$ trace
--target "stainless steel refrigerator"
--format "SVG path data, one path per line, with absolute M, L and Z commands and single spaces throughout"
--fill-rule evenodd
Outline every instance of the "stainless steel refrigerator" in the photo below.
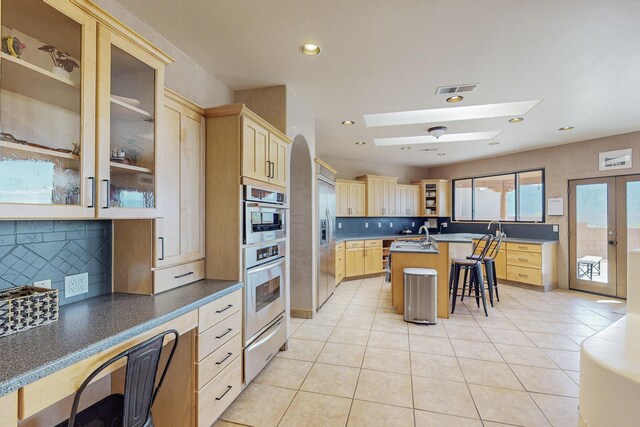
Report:
M 335 182 L 330 171 L 324 171 L 321 169 L 318 178 L 317 186 L 318 196 L 318 225 L 317 270 L 317 307 L 320 308 L 324 303 L 333 293 L 335 289 L 335 208 L 336 204 L 335 191 Z

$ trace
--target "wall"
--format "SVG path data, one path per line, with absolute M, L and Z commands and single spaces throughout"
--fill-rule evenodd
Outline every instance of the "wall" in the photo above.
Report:
M 111 276 L 112 232 L 111 221 L 0 221 L 0 289 L 31 284 L 35 281 L 51 279 L 53 288 L 60 290 L 60 305 L 111 292 Z M 66 298 L 64 294 L 64 277 L 85 272 L 89 273 L 89 290 L 87 294 Z
M 568 180 L 595 177 L 640 173 L 640 132 L 630 133 L 518 153 L 444 166 L 429 168 L 429 177 L 434 178 L 450 179 L 536 168 L 545 168 L 546 197 L 564 197 L 564 216 L 547 217 L 547 223 L 559 224 L 558 271 L 559 287 L 568 288 L 569 243 L 568 230 L 569 217 L 568 196 Z M 633 147 L 633 168 L 603 172 L 598 171 L 598 152 L 621 149 Z
M 337 179 L 354 179 L 358 176 L 369 174 L 397 177 L 399 178 L 398 184 L 407 184 L 414 181 L 427 178 L 429 170 L 425 167 L 419 167 L 370 162 L 352 159 L 341 158 L 325 155 L 318 156 L 337 170 Z
M 144 37 L 160 49 L 176 60 L 165 68 L 165 85 L 186 98 L 204 107 L 211 107 L 222 104 L 227 104 L 233 101 L 233 91 L 221 81 L 216 78 L 186 54 L 115 0 L 95 0 L 96 4 Z

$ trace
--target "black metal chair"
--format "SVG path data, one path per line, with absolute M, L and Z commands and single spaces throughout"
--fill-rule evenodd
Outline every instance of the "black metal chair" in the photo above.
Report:
M 485 273 L 487 280 L 487 285 L 489 292 L 490 301 L 492 308 L 494 305 L 494 292 L 498 302 L 499 302 L 498 283 L 495 261 L 499 253 L 504 236 L 504 233 L 499 233 L 491 242 L 492 247 L 486 255 L 483 261 L 483 264 L 485 268 Z M 478 248 L 480 245 L 480 241 L 474 248 L 472 255 L 469 256 L 468 259 L 475 259 L 479 257 Z M 471 296 L 472 288 L 470 285 L 468 295 Z M 463 294 L 464 292 L 464 284 L 463 286 Z
M 107 361 L 95 370 L 81 385 L 75 395 L 69 419 L 57 425 L 56 427 L 153 427 L 151 408 L 165 377 L 177 347 L 179 334 L 176 330 L 168 330 L 149 339 L 123 352 Z M 77 411 L 82 393 L 94 378 L 103 370 L 122 358 L 127 358 L 124 394 L 115 394 L 108 396 L 88 407 L 79 413 Z M 169 335 L 174 335 L 172 348 L 157 385 L 155 386 L 159 362 L 163 347 L 164 338 Z
M 476 302 L 480 307 L 480 299 L 482 299 L 485 315 L 488 316 L 485 294 L 485 290 L 483 276 L 481 267 L 486 256 L 491 247 L 493 236 L 489 235 L 484 235 L 476 247 L 480 248 L 478 253 L 474 250 L 473 258 L 469 257 L 465 259 L 453 259 L 451 263 L 449 282 L 449 286 L 452 297 L 452 308 L 451 313 L 453 314 L 455 310 L 457 296 L 460 296 L 463 302 L 467 280 L 470 272 L 470 277 L 469 286 L 475 287 Z M 464 269 L 464 274 L 462 294 L 458 295 L 460 274 Z M 480 242 L 485 242 L 485 246 L 481 246 Z

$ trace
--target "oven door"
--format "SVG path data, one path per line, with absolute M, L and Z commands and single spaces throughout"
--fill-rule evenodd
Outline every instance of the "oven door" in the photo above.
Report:
M 244 244 L 252 244 L 270 241 L 280 239 L 286 237 L 285 228 L 285 217 L 286 209 L 271 205 L 251 202 L 245 202 L 245 216 L 244 239 Z
M 245 302 L 246 308 L 245 319 L 245 344 L 249 343 L 259 332 L 268 325 L 285 310 L 285 257 L 247 270 L 245 282 Z

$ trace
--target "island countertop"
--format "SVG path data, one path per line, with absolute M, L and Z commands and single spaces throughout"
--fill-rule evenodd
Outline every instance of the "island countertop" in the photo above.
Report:
M 349 234 L 341 235 L 336 237 L 336 243 L 353 240 L 368 240 L 401 239 L 409 239 L 419 237 L 425 238 L 425 234 L 380 234 L 371 233 L 373 234 Z M 430 237 L 437 242 L 460 243 L 472 243 L 474 239 L 480 239 L 484 234 L 470 233 L 447 233 L 443 234 L 430 234 Z M 551 244 L 558 243 L 558 240 L 553 240 L 530 238 L 516 238 L 507 236 L 503 242 L 538 244 Z
M 19 388 L 129 339 L 242 288 L 242 282 L 214 280 L 202 280 L 188 285 L 152 296 L 115 293 L 88 299 L 60 307 L 59 321 L 54 323 L 11 335 L 0 339 L 0 397 Z

